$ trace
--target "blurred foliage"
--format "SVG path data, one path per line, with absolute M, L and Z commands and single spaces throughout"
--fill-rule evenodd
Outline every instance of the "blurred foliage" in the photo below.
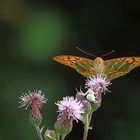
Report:
M 29 59 L 33 60 L 34 61 L 40 61 L 44 59 L 46 60 L 49 56 L 51 56 L 55 54 L 55 50 L 59 50 L 63 45 L 67 39 L 70 32 L 70 28 L 68 23 L 66 23 L 65 17 L 62 15 L 63 13 L 60 15 L 59 11 L 58 11 L 51 9 L 52 10 L 47 9 L 47 11 L 42 11 L 36 12 L 35 10 L 27 17 L 20 27 L 19 31 L 19 35 L 15 37 L 19 42 L 19 44 L 17 44 L 18 47 L 16 51 L 21 57 L 25 57 L 25 56 Z
M 57 115 L 57 109 L 54 103 L 61 99 L 64 96 L 75 94 L 75 88 L 79 89 L 80 85 L 83 85 L 85 79 L 80 75 L 72 70 L 53 62 L 53 56 L 60 54 L 69 54 L 80 55 L 86 57 L 90 57 L 75 50 L 76 45 L 77 46 L 97 56 L 107 53 L 115 48 L 116 52 L 104 58 L 105 59 L 113 58 L 123 56 L 140 56 L 140 43 L 138 35 L 140 31 L 140 11 L 138 1 L 129 1 L 106 0 L 108 1 L 98 0 L 93 1 L 87 0 L 76 1 L 72 0 L 21 0 L 0 0 L 0 62 L 1 66 L 0 73 L 0 87 L 1 91 L 0 96 L 0 108 L 1 112 L 0 119 L 0 140 L 7 140 L 11 139 L 18 140 L 37 140 L 35 132 L 28 120 L 28 115 L 26 111 L 18 108 L 18 97 L 24 92 L 35 89 L 42 89 L 45 93 L 48 99 L 48 103 L 43 108 L 43 125 L 52 129 Z M 126 76 L 113 81 L 113 85 L 109 87 L 112 93 L 109 93 L 104 97 L 101 108 L 95 112 L 92 123 L 93 129 L 90 133 L 89 140 L 93 139 L 104 140 L 133 140 L 131 139 L 139 140 L 140 122 L 140 114 L 139 105 L 140 91 L 139 86 L 140 84 L 139 67 Z M 83 125 L 81 124 L 74 124 L 74 129 L 68 138 L 81 140 L 82 136 Z

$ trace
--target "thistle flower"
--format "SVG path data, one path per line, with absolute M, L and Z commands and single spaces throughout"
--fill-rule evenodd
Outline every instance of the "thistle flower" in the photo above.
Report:
M 84 113 L 83 104 L 79 101 L 76 99 L 73 98 L 75 97 L 64 97 L 62 101 L 58 101 L 56 104 L 58 107 L 58 112 L 60 113 L 58 117 L 58 118 L 62 117 L 62 116 L 68 119 L 76 120 L 77 122 L 79 122 L 77 121 L 82 119 L 82 114 Z
M 19 100 L 20 106 L 21 107 L 25 107 L 26 105 L 26 110 L 27 108 L 32 106 L 33 102 L 37 102 L 36 103 L 38 106 L 38 108 L 42 108 L 41 107 L 44 102 L 45 104 L 47 100 L 46 99 L 44 93 L 40 90 L 36 90 L 32 91 L 28 91 L 28 93 L 22 93 L 24 94 L 19 97 L 20 101 Z
M 104 92 L 108 91 L 107 87 L 112 84 L 111 83 L 109 80 L 108 80 L 106 75 L 104 74 L 98 74 L 98 75 L 88 78 L 85 84 L 85 87 L 88 88 L 92 89 L 95 93 L 106 93 Z
M 74 97 L 64 97 L 63 100 L 57 102 L 56 104 L 58 107 L 58 111 L 59 113 L 58 118 L 55 124 L 55 129 L 59 135 L 64 135 L 68 134 L 71 130 L 72 128 L 73 122 L 75 119 L 78 123 L 78 120 L 82 120 L 83 119 L 82 115 L 84 112 L 83 104 L 79 101 L 77 100 L 79 99 L 74 99 Z
M 98 74 L 98 75 L 91 77 L 87 79 L 85 84 L 85 88 L 87 88 L 87 91 L 82 95 L 86 96 L 86 99 L 92 103 L 92 110 L 94 111 L 98 109 L 100 107 L 102 98 L 102 93 L 106 93 L 104 92 L 109 91 L 107 88 L 110 84 L 111 86 L 111 82 L 108 80 L 106 75 L 104 74 Z
M 22 93 L 24 94 L 19 97 L 20 101 L 19 100 L 20 106 L 21 107 L 25 107 L 27 110 L 29 107 L 29 117 L 34 126 L 39 126 L 42 120 L 42 116 L 40 111 L 42 107 L 43 102 L 44 103 L 46 103 L 47 100 L 46 99 L 42 91 L 40 90 L 34 90 L 33 92 L 29 91 L 27 92 L 29 93 Z

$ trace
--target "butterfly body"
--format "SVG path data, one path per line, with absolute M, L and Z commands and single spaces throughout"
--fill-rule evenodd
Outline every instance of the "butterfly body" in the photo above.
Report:
M 106 66 L 103 59 L 101 57 L 97 57 L 94 61 L 93 68 L 95 72 L 96 73 L 100 74 L 105 73 L 106 69 Z
M 105 61 L 100 57 L 98 57 L 95 59 L 94 60 L 82 57 L 69 55 L 59 55 L 61 56 L 56 56 L 55 55 L 54 60 L 60 63 L 70 67 L 74 69 L 82 75 L 87 78 L 98 74 L 105 74 L 107 75 L 109 80 L 112 80 L 119 77 L 124 75 L 128 73 L 133 69 L 140 66 L 140 57 L 124 57 L 112 59 L 106 60 Z

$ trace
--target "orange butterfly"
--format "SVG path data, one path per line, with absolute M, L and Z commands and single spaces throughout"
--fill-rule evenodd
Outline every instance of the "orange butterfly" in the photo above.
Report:
M 60 63 L 70 67 L 74 69 L 79 73 L 84 76 L 88 78 L 89 77 L 93 76 L 97 74 L 101 74 L 102 73 L 107 75 L 109 80 L 112 80 L 119 77 L 124 75 L 128 73 L 133 69 L 140 66 L 140 57 L 124 57 L 112 59 L 106 60 L 105 61 L 100 57 L 98 57 L 94 60 L 82 57 L 69 55 L 59 55 L 61 56 L 56 56 L 55 55 L 54 60 Z

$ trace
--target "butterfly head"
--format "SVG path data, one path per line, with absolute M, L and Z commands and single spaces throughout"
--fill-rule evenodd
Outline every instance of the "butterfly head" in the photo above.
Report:
M 104 62 L 104 61 L 101 57 L 97 57 L 95 60 L 96 63 L 100 64 Z

